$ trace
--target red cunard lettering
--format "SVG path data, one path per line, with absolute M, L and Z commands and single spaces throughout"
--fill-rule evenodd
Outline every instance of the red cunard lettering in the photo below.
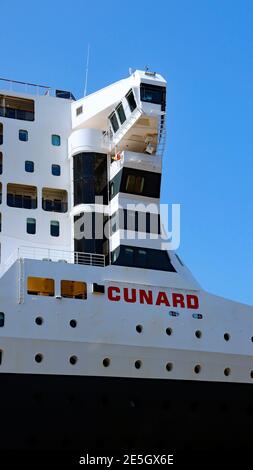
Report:
M 154 304 L 153 303 L 153 294 L 151 290 L 146 291 L 142 289 L 140 289 L 139 293 L 140 299 L 140 303 L 142 304 L 146 303 L 150 305 Z
M 120 295 L 114 295 L 116 294 L 114 293 L 118 293 L 120 294 L 120 289 L 119 287 L 115 287 L 111 286 L 109 287 L 108 288 L 108 299 L 112 301 L 119 301 L 120 299 Z
M 129 303 L 135 303 L 136 301 L 136 289 L 131 289 L 132 293 L 131 297 L 130 298 L 129 293 L 130 289 L 126 288 L 123 289 L 124 296 L 124 300 Z
M 156 304 L 156 305 L 160 305 L 163 304 L 167 306 L 170 306 L 170 304 L 168 300 L 167 296 L 165 292 L 159 292 L 157 297 Z
M 178 306 L 184 308 L 185 308 L 184 296 L 183 294 L 173 293 L 172 296 L 173 307 L 177 307 Z
M 186 295 L 187 304 L 187 308 L 194 309 L 198 309 L 199 307 L 199 300 L 197 296 L 192 294 L 187 294 L 189 295 Z

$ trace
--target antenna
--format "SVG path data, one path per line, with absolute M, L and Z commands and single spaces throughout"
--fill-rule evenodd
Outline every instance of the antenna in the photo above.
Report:
M 87 93 L 87 89 L 88 75 L 89 64 L 90 48 L 90 44 L 88 44 L 87 50 L 87 54 L 86 69 L 85 80 L 84 97 L 85 97 Z

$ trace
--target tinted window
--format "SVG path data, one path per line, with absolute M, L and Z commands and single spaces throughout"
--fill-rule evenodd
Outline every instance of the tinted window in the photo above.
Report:
M 61 139 L 59 135 L 52 135 L 51 137 L 51 141 L 53 146 L 60 146 L 61 144 Z
M 123 266 L 135 267 L 156 270 L 164 271 L 177 272 L 171 263 L 168 253 L 166 251 L 139 247 L 131 247 L 122 245 L 112 252 L 112 264 Z
M 121 124 L 125 123 L 126 117 L 122 103 L 120 103 L 116 109 L 117 114 L 119 118 Z
M 36 220 L 33 218 L 27 218 L 27 233 L 30 234 L 35 234 L 36 232 Z
M 160 192 L 161 174 L 129 168 L 124 168 L 122 172 L 122 170 L 111 180 L 110 185 L 110 198 L 112 199 L 119 192 L 134 194 L 148 197 L 159 198 L 160 196 Z
M 2 312 L 0 312 L 0 327 L 3 327 L 4 325 L 5 318 L 5 314 Z
M 126 96 L 127 101 L 131 112 L 133 112 L 136 107 L 137 107 L 134 95 L 132 90 L 130 90 Z
M 61 172 L 61 170 L 60 165 L 53 164 L 52 167 L 52 175 L 56 176 L 60 176 Z
M 34 172 L 34 162 L 32 161 L 25 161 L 25 171 L 28 172 Z
M 50 226 L 50 232 L 51 236 L 58 237 L 60 233 L 59 222 L 57 221 L 51 221 Z
M 19 130 L 19 139 L 20 141 L 24 141 L 24 142 L 28 141 L 28 131 L 24 130 Z
M 114 132 L 115 134 L 119 128 L 119 125 L 117 117 L 114 111 L 109 117 L 110 123 L 111 121 L 112 128 Z
M 141 83 L 140 91 L 141 101 L 157 104 L 159 104 L 162 106 L 161 110 L 165 110 L 166 92 L 166 88 L 164 87 Z

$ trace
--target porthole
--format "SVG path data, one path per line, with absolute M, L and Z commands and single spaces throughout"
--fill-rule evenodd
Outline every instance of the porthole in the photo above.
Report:
M 172 335 L 173 330 L 171 330 L 173 329 L 169 327 L 166 329 L 166 333 L 168 336 Z
M 194 372 L 197 374 L 199 374 L 201 370 L 201 367 L 198 363 L 194 368 Z
M 111 362 L 109 358 L 105 358 L 103 361 L 103 366 L 105 367 L 109 367 L 110 363 Z
M 200 330 L 196 330 L 195 333 L 196 338 L 200 339 L 202 336 L 202 332 Z
M 142 362 L 140 360 L 136 360 L 138 361 L 135 361 L 135 367 L 136 369 L 140 369 L 142 366 Z
M 35 322 L 37 325 L 41 326 L 43 323 L 43 318 L 41 317 L 36 317 Z
M 138 334 L 142 333 L 143 329 L 143 326 L 139 324 L 136 326 L 136 329 L 137 333 L 140 333 Z
M 229 333 L 225 333 L 224 335 L 224 339 L 225 341 L 229 341 L 230 340 L 230 336 Z
M 173 368 L 173 364 L 169 362 L 169 363 L 166 364 L 166 370 L 170 372 L 170 370 L 171 372 Z
M 37 363 L 41 363 L 43 359 L 43 355 L 40 353 L 39 353 L 35 355 L 35 360 Z
M 76 364 L 78 359 L 77 356 L 74 355 L 70 357 L 69 360 L 69 361 L 71 365 L 75 365 Z
M 227 368 L 224 369 L 224 374 L 225 376 L 229 376 L 231 372 L 231 369 L 227 367 Z
M 72 328 L 75 328 L 77 325 L 77 321 L 74 319 L 72 319 L 72 321 L 71 319 L 69 323 Z

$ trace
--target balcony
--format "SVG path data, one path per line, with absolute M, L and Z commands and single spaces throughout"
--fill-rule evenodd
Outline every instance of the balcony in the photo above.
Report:
M 0 95 L 0 116 L 2 117 L 14 119 L 30 121 L 34 121 L 34 100 L 25 99 L 13 96 Z
M 33 186 L 15 184 L 9 183 L 7 186 L 7 204 L 9 207 L 13 207 L 27 209 L 37 209 L 37 188 Z

